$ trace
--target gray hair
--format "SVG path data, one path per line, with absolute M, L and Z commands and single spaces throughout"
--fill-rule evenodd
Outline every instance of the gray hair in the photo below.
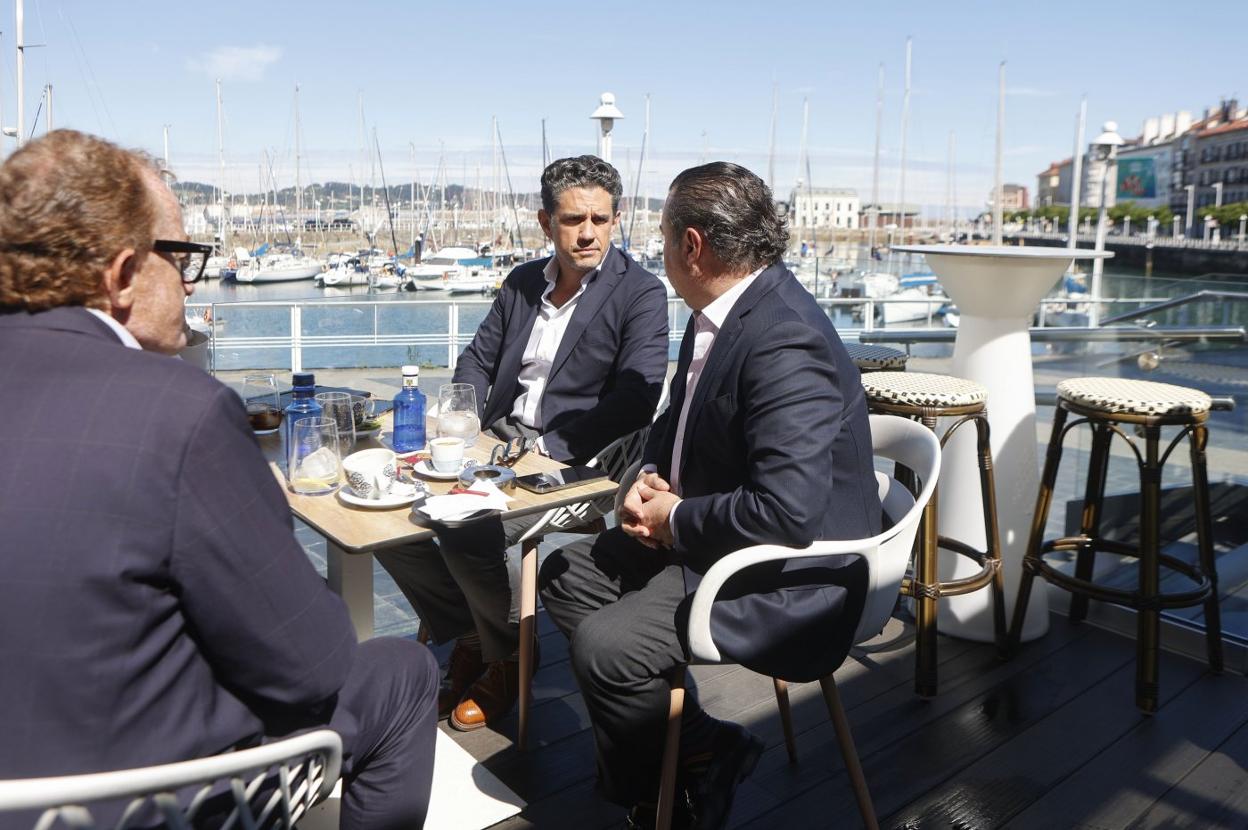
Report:
M 663 211 L 671 231 L 678 234 L 691 227 L 701 231 L 714 255 L 727 264 L 744 266 L 752 270 L 769 265 L 782 258 L 788 246 L 789 236 L 785 221 L 778 213 L 770 190 L 760 178 L 748 169 L 730 162 L 713 162 L 683 171 L 672 181 Z
M 547 214 L 553 215 L 559 195 L 570 188 L 581 187 L 600 187 L 611 196 L 613 214 L 618 212 L 623 190 L 619 173 L 611 164 L 593 155 L 557 159 L 544 169 L 541 179 L 541 193 L 542 205 Z

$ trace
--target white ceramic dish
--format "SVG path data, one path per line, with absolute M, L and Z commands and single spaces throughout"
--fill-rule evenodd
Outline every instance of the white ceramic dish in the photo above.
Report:
M 422 460 L 413 465 L 413 471 L 418 475 L 427 478 L 437 480 L 455 480 L 466 465 L 466 462 L 462 462 L 460 469 L 453 472 L 447 473 L 440 472 L 433 468 L 429 460 Z
M 422 493 L 417 489 L 412 489 L 410 493 L 403 495 L 388 494 L 379 499 L 362 498 L 357 496 L 345 486 L 339 490 L 339 496 L 344 503 L 353 506 L 368 509 L 387 509 L 401 507 L 412 504 Z

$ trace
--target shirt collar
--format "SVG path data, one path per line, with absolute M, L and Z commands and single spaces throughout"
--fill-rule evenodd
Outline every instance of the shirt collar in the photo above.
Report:
M 91 308 L 86 308 L 87 311 L 95 316 L 106 324 L 114 333 L 125 347 L 133 349 L 141 350 L 142 346 L 126 328 L 109 315 L 97 309 Z
M 728 315 L 737 301 L 767 266 L 764 266 L 749 274 L 705 307 L 701 312 L 702 316 L 718 330 L 722 327 Z

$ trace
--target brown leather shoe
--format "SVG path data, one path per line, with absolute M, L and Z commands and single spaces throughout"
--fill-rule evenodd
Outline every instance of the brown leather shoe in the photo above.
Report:
M 463 699 L 450 714 L 450 725 L 459 731 L 471 731 L 485 726 L 506 714 L 515 704 L 519 691 L 519 661 L 508 661 L 490 662 L 483 675 L 465 692 Z
M 483 673 L 486 668 L 479 645 L 466 645 L 463 640 L 457 640 L 449 659 L 447 670 L 439 690 L 438 703 L 438 718 L 447 717 L 463 698 L 466 691 Z

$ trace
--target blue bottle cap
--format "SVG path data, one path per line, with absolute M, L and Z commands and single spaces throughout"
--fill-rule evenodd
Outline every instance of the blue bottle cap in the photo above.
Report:
M 313 373 L 295 373 L 292 377 L 292 386 L 299 387 L 313 387 L 315 384 Z

